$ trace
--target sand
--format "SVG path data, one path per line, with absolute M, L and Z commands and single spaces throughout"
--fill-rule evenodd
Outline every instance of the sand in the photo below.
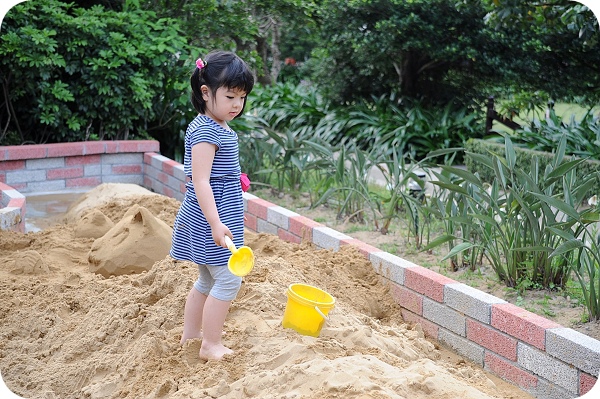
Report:
M 236 352 L 220 361 L 200 361 L 198 355 L 201 340 L 192 340 L 180 347 L 185 297 L 198 273 L 195 265 L 169 258 L 170 230 L 180 202 L 136 187 L 108 184 L 91 191 L 71 207 L 59 224 L 34 233 L 0 232 L 0 369 L 6 385 L 16 394 L 29 398 L 372 398 L 448 399 L 531 398 L 528 394 L 452 354 L 425 338 L 420 326 L 405 323 L 386 286 L 373 271 L 371 266 L 355 248 L 343 247 L 340 251 L 320 250 L 309 244 L 290 244 L 270 235 L 247 232 L 246 243 L 256 254 L 255 268 L 245 279 L 226 320 L 224 342 Z M 337 302 L 318 338 L 306 336 L 280 326 L 287 300 L 286 289 L 291 283 L 305 283 L 319 287 L 334 296 Z

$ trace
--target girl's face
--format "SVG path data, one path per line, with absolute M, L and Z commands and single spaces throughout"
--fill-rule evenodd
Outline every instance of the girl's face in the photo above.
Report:
M 227 122 L 232 120 L 242 111 L 246 97 L 246 93 L 238 89 L 223 87 L 218 88 L 214 96 L 208 87 L 204 85 L 201 89 L 206 103 L 206 110 L 205 114 L 210 117 L 222 126 L 227 127 Z

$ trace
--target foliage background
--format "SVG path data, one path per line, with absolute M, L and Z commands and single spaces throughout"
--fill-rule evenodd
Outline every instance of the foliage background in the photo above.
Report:
M 552 3 L 486 0 L 472 1 L 446 0 L 251 0 L 245 1 L 83 0 L 67 3 L 56 0 L 28 0 L 10 9 L 3 21 L 0 42 L 0 76 L 3 88 L 0 99 L 0 144 L 153 137 L 160 141 L 163 154 L 177 159 L 185 126 L 194 114 L 189 102 L 189 76 L 195 59 L 214 47 L 236 51 L 253 67 L 259 84 L 268 88 L 277 83 L 310 85 L 317 88 L 329 112 L 343 115 L 348 107 L 362 103 L 363 122 L 344 129 L 334 138 L 357 137 L 363 147 L 374 141 L 358 128 L 374 114 L 385 124 L 377 107 L 397 107 L 399 112 L 389 113 L 392 119 L 417 107 L 425 112 L 438 113 L 437 108 L 471 115 L 483 126 L 483 100 L 491 95 L 505 99 L 505 109 L 512 112 L 544 106 L 548 100 L 576 102 L 587 107 L 599 102 L 600 61 L 598 23 L 591 11 L 582 4 L 561 0 Z M 464 140 L 460 137 L 441 140 L 444 146 Z M 273 107 L 291 108 L 273 100 Z M 483 136 L 482 129 L 468 134 Z M 381 133 L 376 129 L 370 129 L 372 136 Z

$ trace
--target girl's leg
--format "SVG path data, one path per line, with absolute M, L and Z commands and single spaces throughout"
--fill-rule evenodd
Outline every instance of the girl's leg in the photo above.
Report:
M 201 293 L 194 287 L 192 287 L 187 298 L 184 310 L 184 325 L 183 332 L 180 343 L 182 345 L 189 339 L 198 338 L 202 338 L 202 331 L 203 312 L 207 297 L 206 295 Z
M 233 353 L 233 351 L 222 344 L 221 340 L 224 323 L 232 301 L 237 295 L 241 286 L 242 281 L 241 277 L 235 276 L 224 266 L 207 266 L 215 282 L 210 291 L 205 303 L 202 320 L 203 336 L 202 344 L 199 353 L 200 358 L 205 359 L 221 359 L 224 355 Z
M 202 324 L 204 307 L 209 293 L 214 283 L 214 280 L 209 271 L 206 265 L 198 265 L 199 275 L 193 286 L 190 290 L 187 298 L 184 310 L 184 327 L 180 343 L 182 344 L 189 339 L 198 338 L 202 338 Z
M 233 353 L 233 351 L 222 344 L 221 340 L 224 323 L 231 303 L 231 301 L 223 301 L 209 295 L 206 302 L 203 314 L 202 324 L 203 328 L 202 344 L 199 354 L 200 358 L 205 359 L 221 359 L 224 355 Z

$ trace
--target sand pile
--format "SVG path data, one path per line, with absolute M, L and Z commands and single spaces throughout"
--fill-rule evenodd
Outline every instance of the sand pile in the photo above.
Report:
M 117 249 L 112 232 L 118 225 L 138 242 L 156 248 L 171 241 L 163 229 L 172 225 L 179 203 L 166 197 L 144 192 L 115 196 L 120 187 L 102 187 L 103 194 L 89 196 L 70 210 L 64 224 L 35 233 L 0 232 L 0 369 L 7 386 L 21 396 L 32 398 L 322 398 L 474 398 L 528 398 L 527 394 L 448 354 L 424 338 L 420 326 L 406 325 L 399 315 L 399 309 L 366 260 L 352 247 L 344 247 L 338 252 L 318 250 L 308 244 L 288 244 L 271 235 L 247 233 L 247 243 L 256 253 L 255 269 L 247 276 L 226 320 L 224 342 L 237 353 L 221 361 L 202 362 L 197 358 L 201 340 L 190 340 L 183 348 L 178 344 L 182 330 L 184 301 L 198 271 L 194 264 L 175 261 L 165 254 L 146 271 L 130 268 L 114 275 L 90 272 L 90 254 Z M 336 297 L 336 304 L 319 338 L 307 337 L 280 326 L 287 299 L 286 290 L 290 283 L 305 283 L 317 286 Z M 95 232 L 97 224 L 110 226 L 102 237 L 83 234 L 86 219 Z M 127 265 L 140 263 L 139 254 L 132 253 Z M 129 258 L 125 250 L 118 257 Z

